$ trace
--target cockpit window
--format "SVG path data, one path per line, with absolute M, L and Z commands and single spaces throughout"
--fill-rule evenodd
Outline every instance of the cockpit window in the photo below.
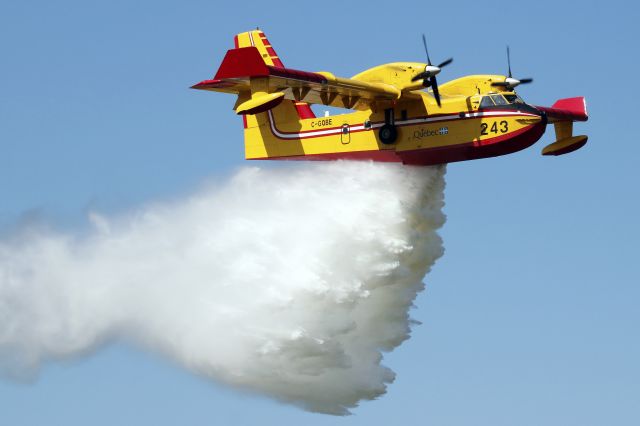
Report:
M 495 105 L 490 96 L 484 96 L 480 104 L 480 108 L 485 108 L 492 107 Z
M 496 105 L 507 105 L 508 103 L 502 95 L 497 94 L 495 95 L 491 95 L 492 100 L 493 100 Z
M 509 104 L 518 103 L 523 104 L 524 102 L 518 95 L 514 94 L 506 94 L 502 96 L 504 96 Z

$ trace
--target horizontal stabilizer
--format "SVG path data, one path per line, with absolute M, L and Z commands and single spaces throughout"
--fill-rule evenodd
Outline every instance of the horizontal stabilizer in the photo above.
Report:
M 537 109 L 546 113 L 549 123 L 552 123 L 560 121 L 588 121 L 588 115 L 586 107 L 586 102 L 584 97 L 576 97 L 572 98 L 560 99 L 550 107 L 536 106 Z

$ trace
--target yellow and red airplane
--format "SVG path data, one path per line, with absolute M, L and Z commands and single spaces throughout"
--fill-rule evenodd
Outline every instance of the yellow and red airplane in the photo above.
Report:
M 519 84 L 530 83 L 531 79 L 512 78 L 508 48 L 509 75 L 472 75 L 453 80 L 438 86 L 436 76 L 452 59 L 433 66 L 423 37 L 428 63 L 398 62 L 377 66 L 349 78 L 337 77 L 329 72 L 306 72 L 285 67 L 262 31 L 256 30 L 235 35 L 235 48 L 227 52 L 214 78 L 197 83 L 191 88 L 237 94 L 234 110 L 243 117 L 246 159 L 332 160 L 337 159 L 363 159 L 419 165 L 430 165 L 497 156 L 515 152 L 531 146 L 542 136 L 548 123 L 554 123 L 556 141 L 543 149 L 542 155 L 561 155 L 577 150 L 586 144 L 587 136 L 573 136 L 573 122 L 588 120 L 584 97 L 561 99 L 550 107 L 533 106 L 524 102 L 513 89 Z M 345 114 L 317 117 L 308 104 L 318 104 L 355 110 Z

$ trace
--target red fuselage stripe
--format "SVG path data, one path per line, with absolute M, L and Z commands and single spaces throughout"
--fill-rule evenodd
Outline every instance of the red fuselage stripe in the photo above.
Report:
M 536 115 L 527 113 L 498 111 L 485 111 L 487 112 L 465 114 L 464 118 L 457 114 L 451 114 L 435 115 L 427 117 L 419 117 L 395 122 L 397 127 L 402 127 L 433 123 L 447 123 L 452 121 L 473 119 L 480 117 L 511 117 L 515 116 L 532 117 L 536 117 Z M 341 134 L 343 126 L 323 128 L 316 130 L 310 130 L 295 132 L 287 132 L 279 130 L 276 125 L 271 109 L 268 113 L 270 127 L 274 136 L 280 139 L 287 140 L 304 139 L 327 136 L 335 134 Z M 372 122 L 370 129 L 365 128 L 363 124 L 353 125 L 349 125 L 350 133 L 355 133 L 381 127 L 385 122 Z

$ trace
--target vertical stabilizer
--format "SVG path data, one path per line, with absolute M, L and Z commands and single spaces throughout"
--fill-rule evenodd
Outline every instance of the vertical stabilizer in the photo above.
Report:
M 264 61 L 267 65 L 281 68 L 285 67 L 264 33 L 260 30 L 251 31 L 242 33 L 235 36 L 234 40 L 236 48 L 253 46 L 257 48 Z M 315 118 L 315 115 L 307 103 L 301 102 L 287 101 L 294 105 L 299 119 Z

